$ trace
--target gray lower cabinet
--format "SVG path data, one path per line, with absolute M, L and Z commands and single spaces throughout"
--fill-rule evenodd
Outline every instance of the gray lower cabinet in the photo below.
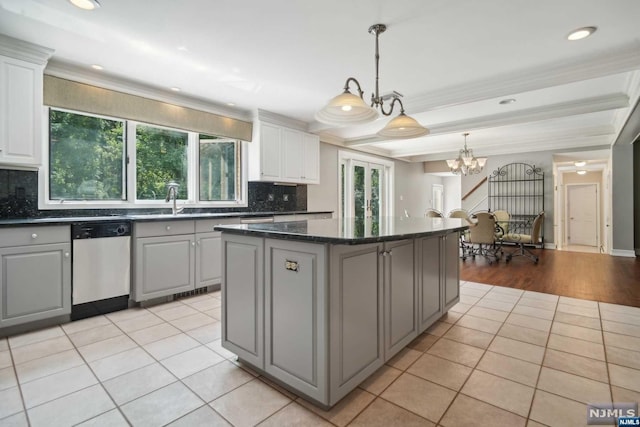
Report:
M 221 233 L 213 230 L 216 225 L 238 223 L 236 218 L 222 218 L 224 219 L 200 220 L 196 221 L 179 219 L 171 221 L 145 222 L 134 224 L 134 271 L 132 297 L 136 302 L 188 291 L 221 283 Z
M 383 244 L 365 244 L 363 245 L 339 245 L 331 246 L 330 253 L 329 326 L 330 348 L 330 364 L 333 368 L 330 373 L 330 384 L 329 405 L 333 405 L 384 364 L 385 359 L 383 334 L 384 328 L 383 281 L 383 258 L 381 254 Z
M 419 319 L 418 323 L 419 333 L 423 332 L 438 319 L 442 316 L 443 312 L 442 289 L 442 277 L 441 266 L 442 260 L 441 253 L 442 237 L 427 237 L 416 240 L 419 270 L 418 275 L 418 285 L 419 293 L 418 297 L 419 305 L 418 309 L 419 315 Z
M 458 234 L 369 244 L 338 245 L 222 233 L 222 345 L 240 358 L 292 388 L 324 405 L 333 406 L 444 314 L 445 304 L 454 304 L 458 299 Z M 450 263 L 444 263 L 448 257 L 454 258 Z
M 69 314 L 71 310 L 71 255 L 70 230 L 68 226 L 48 226 L 42 227 L 14 228 L 0 231 L 0 328 L 23 324 Z
M 325 279 L 326 253 L 326 245 L 271 239 L 265 240 L 265 372 L 320 402 L 326 400 L 327 394 L 326 363 L 327 342 L 326 313 L 327 288 Z
M 227 236 L 223 235 L 222 242 L 222 263 L 223 269 L 222 296 L 223 300 L 222 307 L 223 326 L 222 331 L 222 344 L 228 349 L 257 368 L 264 369 L 264 239 L 260 238 L 232 235 Z
M 384 260 L 384 299 L 385 305 L 384 309 L 385 327 L 385 362 L 391 358 L 413 340 L 418 335 L 417 320 L 417 298 L 418 290 L 416 284 L 416 260 L 413 240 L 386 242 L 382 253 Z
M 195 247 L 194 234 L 184 235 L 138 238 L 135 242 L 135 283 L 133 295 L 134 300 L 141 301 L 193 290 L 195 285 L 195 277 L 193 268 L 195 253 Z
M 442 250 L 444 257 L 443 263 L 444 279 L 444 303 L 443 314 L 452 306 L 459 302 L 460 291 L 459 280 L 459 232 L 448 234 L 442 238 L 443 240 L 443 246 Z
M 221 280 L 221 232 L 209 232 L 207 233 L 196 233 L 196 261 L 195 266 L 196 284 L 196 288 L 205 287 L 210 285 L 219 284 Z

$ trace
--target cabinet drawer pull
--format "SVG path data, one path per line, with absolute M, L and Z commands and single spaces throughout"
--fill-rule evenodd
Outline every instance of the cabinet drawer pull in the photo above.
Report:
M 299 270 L 299 265 L 297 261 L 289 260 L 285 260 L 285 269 L 291 271 L 296 272 L 296 274 Z
M 166 228 L 167 231 L 171 230 L 171 226 L 167 225 Z
M 195 242 L 191 242 L 191 246 L 195 246 Z
M 65 252 L 64 255 L 65 258 L 69 258 L 70 257 L 70 253 L 69 252 Z
M 35 239 L 39 236 L 35 233 L 33 233 L 31 236 L 32 239 Z

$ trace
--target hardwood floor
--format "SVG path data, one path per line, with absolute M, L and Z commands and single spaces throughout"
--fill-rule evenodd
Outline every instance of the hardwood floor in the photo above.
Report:
M 610 255 L 538 249 L 539 263 L 535 264 L 526 257 L 514 257 L 508 264 L 503 260 L 489 265 L 481 256 L 461 262 L 461 280 L 470 281 L 584 299 L 640 307 L 640 260 L 636 258 L 614 257 Z

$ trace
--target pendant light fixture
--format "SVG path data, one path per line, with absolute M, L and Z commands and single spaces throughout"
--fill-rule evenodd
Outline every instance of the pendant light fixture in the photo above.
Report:
M 430 131 L 421 125 L 414 119 L 406 115 L 401 99 L 401 94 L 394 92 L 390 95 L 380 96 L 379 91 L 379 35 L 386 30 L 386 26 L 382 24 L 375 24 L 370 27 L 368 31 L 375 36 L 375 92 L 371 96 L 371 104 L 367 105 L 363 99 L 364 94 L 357 79 L 350 77 L 346 80 L 343 93 L 331 99 L 325 107 L 316 113 L 316 119 L 323 123 L 334 125 L 350 125 L 366 123 L 375 120 L 379 115 L 378 108 L 383 115 L 388 116 L 392 114 L 397 103 L 400 109 L 400 114 L 389 122 L 384 128 L 377 133 L 380 137 L 391 139 L 407 139 L 427 135 Z M 350 83 L 355 84 L 358 95 L 352 94 L 349 87 Z M 385 102 L 391 98 L 389 109 L 385 110 Z
M 98 0 L 69 0 L 73 5 L 81 9 L 86 10 L 94 10 L 98 8 L 101 6 Z
M 477 158 L 473 155 L 473 151 L 467 148 L 467 137 L 470 133 L 463 133 L 464 139 L 464 149 L 460 150 L 458 159 L 446 160 L 448 166 L 453 174 L 465 176 L 480 173 L 483 169 L 487 161 L 486 157 Z

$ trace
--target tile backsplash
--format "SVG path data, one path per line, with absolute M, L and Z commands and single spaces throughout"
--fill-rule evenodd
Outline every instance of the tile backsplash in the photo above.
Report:
M 0 169 L 0 219 L 41 217 L 96 216 L 114 214 L 141 213 L 170 213 L 170 207 L 163 209 L 122 209 L 38 210 L 38 171 Z M 276 185 L 272 183 L 258 182 L 248 182 L 248 206 L 236 208 L 196 208 L 184 209 L 188 212 L 268 212 L 307 211 L 307 185 Z

